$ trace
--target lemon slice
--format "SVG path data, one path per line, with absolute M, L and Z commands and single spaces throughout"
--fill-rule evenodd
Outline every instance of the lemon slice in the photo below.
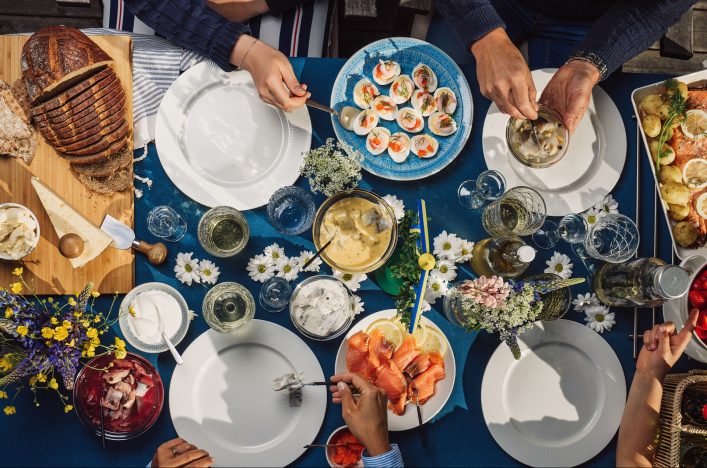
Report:
M 427 338 L 428 334 L 429 327 L 421 323 L 420 323 L 417 329 L 414 331 L 413 336 L 415 338 L 415 342 L 418 348 L 419 348 L 423 345 Z
M 707 192 L 700 195 L 697 200 L 695 206 L 697 212 L 703 219 L 707 219 Z
M 707 160 L 698 157 L 687 161 L 683 169 L 683 181 L 687 187 L 693 190 L 699 190 L 707 187 Z
M 685 120 L 680 125 L 683 132 L 687 137 L 694 139 L 700 139 L 707 136 L 707 112 L 699 109 L 695 109 L 687 111 Z
M 371 332 L 375 329 L 379 329 L 383 334 L 384 338 L 393 345 L 394 349 L 396 349 L 402 344 L 404 337 L 403 333 L 398 325 L 393 321 L 386 319 L 382 319 L 373 323 L 367 328 L 367 333 Z
M 438 331 L 432 327 L 428 327 L 424 343 L 422 345 L 418 345 L 418 349 L 426 353 L 436 351 L 440 353 L 440 355 L 444 356 L 447 350 L 446 340 L 442 334 Z

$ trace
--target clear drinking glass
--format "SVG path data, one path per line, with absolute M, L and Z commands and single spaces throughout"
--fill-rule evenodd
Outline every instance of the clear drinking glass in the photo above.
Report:
M 484 206 L 487 202 L 496 200 L 501 197 L 505 190 L 505 179 L 501 173 L 494 170 L 488 170 L 481 173 L 476 180 L 468 180 L 461 183 L 458 189 L 458 200 L 460 205 L 468 209 L 478 209 Z
M 315 212 L 315 205 L 312 196 L 305 190 L 301 188 L 292 186 L 288 186 L 277 190 L 270 198 L 267 206 L 267 210 L 269 221 L 280 233 L 287 235 L 295 235 L 300 234 L 309 229 L 312 225 Z
M 512 235 L 523 236 L 529 235 L 537 231 L 543 224 L 546 217 L 546 205 L 541 195 L 535 190 L 529 187 L 519 186 L 509 190 L 498 199 L 487 206 L 483 211 L 482 222 L 484 229 L 492 236 Z
M 546 219 L 540 228 L 536 232 L 532 234 L 532 239 L 536 246 L 542 249 L 550 249 L 556 246 L 560 238 L 560 234 L 558 230 L 558 226 L 553 220 Z
M 537 320 L 547 321 L 562 318 L 570 308 L 572 299 L 572 293 L 570 287 L 558 289 L 540 295 L 543 305 Z M 531 276 L 527 280 L 546 281 L 550 281 L 561 280 L 560 276 L 553 273 L 543 273 Z
M 634 256 L 638 248 L 640 239 L 636 225 L 631 219 L 624 215 L 618 214 L 608 214 L 597 221 L 590 229 L 584 241 L 583 245 L 589 255 L 596 259 L 611 263 L 621 263 L 628 260 Z
M 260 290 L 259 297 L 259 303 L 268 312 L 274 313 L 282 311 L 289 303 L 292 292 L 289 282 L 280 277 L 272 277 L 263 284 Z
M 587 223 L 583 216 L 576 214 L 568 214 L 560 220 L 558 227 L 560 238 L 566 242 L 572 244 L 582 243 L 586 237 L 588 228 Z
M 205 320 L 210 327 L 216 331 L 222 333 L 231 333 L 239 330 L 247 326 L 253 319 L 255 312 L 255 302 L 253 297 L 249 291 L 243 286 L 237 283 L 231 282 L 226 282 L 218 284 L 214 287 L 206 294 L 202 306 L 202 312 Z
M 182 239 L 187 230 L 187 222 L 172 208 L 165 205 L 154 207 L 148 214 L 147 219 L 147 226 L 150 233 L 157 237 L 170 242 L 176 242 Z
M 208 253 L 217 257 L 229 257 L 237 254 L 245 248 L 249 238 L 249 226 L 246 219 L 243 214 L 234 208 L 226 206 L 220 206 L 208 210 L 202 217 L 198 226 L 198 239 L 200 244 Z

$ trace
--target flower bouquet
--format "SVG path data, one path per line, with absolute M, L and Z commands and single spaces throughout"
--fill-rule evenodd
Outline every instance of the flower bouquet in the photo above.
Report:
M 464 281 L 450 288 L 445 297 L 444 309 L 447 319 L 469 331 L 484 330 L 490 333 L 499 333 L 500 339 L 508 345 L 516 359 L 520 359 L 520 351 L 517 341 L 518 334 L 528 327 L 539 318 L 543 305 L 540 294 L 582 283 L 585 279 L 565 279 L 545 281 L 505 281 L 500 277 L 494 276 L 488 277 L 482 276 L 477 279 Z
M 118 337 L 109 345 L 102 344 L 101 337 L 119 319 L 110 317 L 111 313 L 104 314 L 94 311 L 94 303 L 99 294 L 90 282 L 77 296 L 72 296 L 63 304 L 50 298 L 40 300 L 22 278 L 22 268 L 18 268 L 13 272 L 19 280 L 10 286 L 10 290 L 0 289 L 0 312 L 5 311 L 0 320 L 0 398 L 8 398 L 7 389 L 15 388 L 14 399 L 24 387 L 23 383 L 27 381 L 30 389 L 35 395 L 34 401 L 37 406 L 36 390 L 51 390 L 57 393 L 67 413 L 73 409 L 68 396 L 61 391 L 59 381 L 68 392 L 73 389 L 75 376 L 81 364 L 81 359 L 94 357 L 98 353 L 114 353 L 119 360 L 126 356 L 125 342 Z M 11 401 L 3 410 L 7 415 L 14 414 L 16 410 Z

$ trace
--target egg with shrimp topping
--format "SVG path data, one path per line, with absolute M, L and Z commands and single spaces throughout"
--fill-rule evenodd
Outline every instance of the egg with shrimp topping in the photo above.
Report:
M 436 135 L 441 136 L 448 136 L 457 131 L 457 123 L 451 116 L 445 113 L 437 112 L 429 116 L 428 124 L 429 130 Z
M 379 117 L 384 120 L 391 121 L 395 120 L 398 109 L 398 107 L 389 96 L 381 95 L 373 100 L 371 104 L 371 108 L 378 113 Z
M 433 137 L 426 134 L 414 136 L 411 140 L 411 151 L 420 158 L 430 158 L 436 156 L 439 146 L 438 141 Z
M 396 104 L 402 104 L 406 102 L 410 99 L 415 88 L 415 86 L 411 78 L 407 75 L 400 75 L 392 84 L 389 91 L 390 96 Z
M 366 142 L 366 147 L 369 153 L 377 156 L 387 150 L 390 141 L 391 133 L 387 128 L 381 127 L 376 127 L 367 135 Z
M 434 93 L 434 97 L 436 104 L 437 111 L 448 114 L 452 114 L 455 112 L 457 105 L 457 99 L 455 94 L 450 88 L 446 87 L 442 87 L 437 89 Z
M 355 119 L 353 125 L 353 129 L 356 134 L 361 136 L 366 135 L 371 132 L 371 130 L 377 126 L 379 122 L 379 117 L 376 111 L 371 109 L 367 109 L 360 112 Z
M 403 163 L 407 158 L 410 152 L 411 141 L 408 135 L 402 132 L 397 132 L 391 135 L 388 147 L 388 154 L 395 163 Z
M 354 87 L 353 96 L 354 102 L 360 109 L 368 109 L 373 101 L 380 93 L 377 87 L 368 79 L 365 78 L 357 82 Z
M 380 85 L 387 85 L 394 81 L 401 73 L 401 68 L 398 62 L 391 60 L 380 60 L 373 70 L 373 80 Z
M 433 95 L 428 92 L 424 90 L 415 90 L 411 98 L 411 103 L 414 109 L 418 110 L 422 115 L 423 117 L 427 117 L 436 111 L 436 103 Z
M 415 84 L 418 88 L 423 89 L 429 92 L 433 92 L 437 89 L 438 83 L 437 77 L 430 67 L 425 64 L 419 63 L 413 70 L 412 78 Z
M 399 110 L 396 119 L 397 123 L 402 129 L 412 133 L 419 133 L 424 127 L 424 118 L 420 112 L 410 107 L 406 107 Z

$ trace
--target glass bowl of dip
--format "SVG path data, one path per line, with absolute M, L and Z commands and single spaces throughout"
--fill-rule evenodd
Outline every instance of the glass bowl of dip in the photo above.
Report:
M 290 315 L 292 322 L 299 332 L 305 336 L 314 340 L 323 341 L 334 339 L 345 333 L 352 324 L 354 317 L 354 296 L 344 283 L 332 276 L 322 275 L 317 275 L 304 280 L 294 289 L 290 302 Z
M 133 439 L 145 433 L 157 420 L 162 410 L 164 402 L 164 388 L 162 380 L 154 366 L 141 356 L 128 352 L 125 359 L 116 359 L 113 354 L 103 354 L 91 359 L 77 374 L 73 391 L 73 402 L 78 416 L 82 423 L 91 429 L 97 436 L 101 436 L 101 411 L 104 411 L 103 422 L 106 440 L 116 441 Z
M 393 255 L 397 242 L 397 222 L 392 208 L 379 196 L 371 192 L 359 189 L 348 192 L 342 192 L 332 196 L 323 202 L 316 213 L 312 229 L 314 243 L 318 252 L 328 241 L 333 239 L 332 243 L 321 253 L 321 258 L 330 266 L 345 273 L 368 273 L 381 267 Z
M 148 353 L 160 353 L 169 350 L 168 346 L 162 337 L 160 327 L 164 327 L 165 332 L 175 346 L 179 344 L 186 335 L 190 323 L 189 316 L 189 308 L 184 298 L 175 288 L 162 283 L 152 282 L 140 285 L 131 290 L 121 302 L 119 316 L 119 326 L 124 337 L 132 346 L 140 351 Z M 133 313 L 129 312 L 132 306 Z
M 558 112 L 543 105 L 539 105 L 537 120 L 509 118 L 506 130 L 506 143 L 512 155 L 523 165 L 533 168 L 544 168 L 554 165 L 563 158 L 569 145 L 569 132 Z

